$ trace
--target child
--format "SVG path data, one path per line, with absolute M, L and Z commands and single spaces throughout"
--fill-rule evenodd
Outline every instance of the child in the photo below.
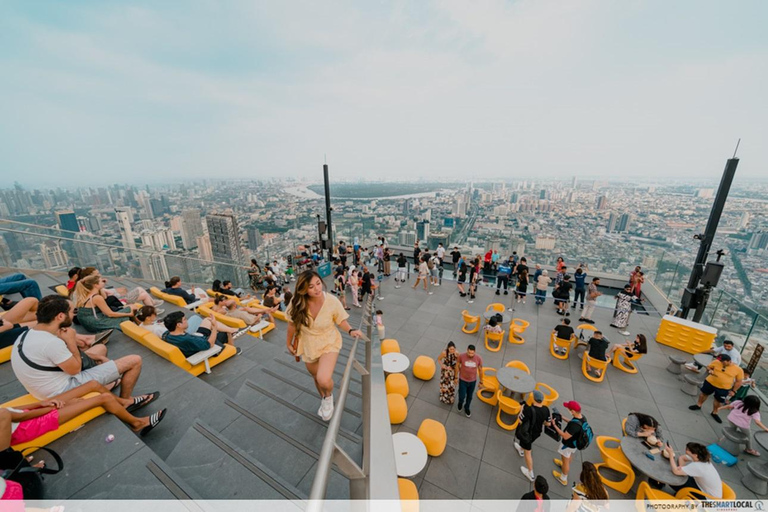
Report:
M 751 374 L 748 370 L 744 370 L 744 377 L 742 380 L 742 386 L 737 390 L 735 394 L 730 400 L 732 402 L 739 400 L 743 401 L 746 396 L 748 395 L 749 389 L 754 389 L 756 385 L 755 380 L 751 378 Z
M 768 431 L 768 427 L 761 423 L 761 419 L 759 411 L 761 400 L 755 395 L 747 395 L 743 400 L 735 400 L 730 404 L 722 407 L 722 409 L 730 409 L 731 411 L 727 418 L 730 424 L 747 436 L 745 453 L 758 457 L 760 453 L 752 447 L 750 427 L 753 420 L 763 431 Z
M 489 321 L 489 322 L 484 328 L 485 332 L 496 333 L 502 333 L 503 331 L 502 327 L 499 325 L 497 319 L 493 316 Z
M 385 338 L 385 327 L 383 321 L 383 312 L 380 310 L 376 310 L 375 317 L 375 324 L 378 331 L 378 335 L 380 340 Z

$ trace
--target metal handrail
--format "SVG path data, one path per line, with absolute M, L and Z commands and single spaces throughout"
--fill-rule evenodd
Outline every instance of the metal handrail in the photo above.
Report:
M 335 406 L 336 413 L 331 419 L 316 466 L 316 473 L 310 493 L 310 501 L 307 512 L 321 512 L 323 501 L 325 497 L 332 464 L 335 463 L 350 480 L 350 487 L 355 491 L 350 493 L 352 498 L 366 498 L 367 491 L 366 472 L 351 459 L 337 444 L 337 439 L 341 424 L 342 415 L 348 393 L 353 367 L 366 378 L 370 373 L 369 357 L 366 357 L 366 367 L 360 364 L 356 357 L 356 351 L 361 338 L 367 345 L 367 354 L 369 354 L 371 339 L 367 336 L 363 336 L 354 340 L 341 382 L 338 400 Z M 372 299 L 370 295 L 365 303 L 360 328 L 372 310 Z M 364 383 L 363 396 L 363 402 L 370 402 L 370 394 Z M 368 421 L 364 416 L 364 424 Z M 370 333 L 370 324 L 368 331 Z

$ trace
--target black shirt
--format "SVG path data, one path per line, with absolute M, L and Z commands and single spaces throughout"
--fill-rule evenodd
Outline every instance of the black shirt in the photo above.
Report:
M 609 346 L 609 342 L 605 338 L 599 339 L 593 337 L 588 341 L 589 349 L 589 357 L 603 361 L 607 360 L 606 359 L 606 352 Z
M 458 251 L 455 250 L 450 253 L 452 257 L 452 261 L 455 265 L 459 261 L 461 257 L 461 253 Z
M 400 268 L 405 268 L 407 265 L 407 259 L 404 255 L 399 257 L 398 257 L 397 261 L 399 269 Z
M 551 416 L 549 409 L 545 406 L 538 407 L 525 404 L 522 411 L 521 418 L 522 422 L 516 432 L 516 436 L 522 439 L 529 438 L 529 442 L 535 441 L 542 433 L 544 424 Z
M 574 333 L 574 329 L 569 325 L 559 324 L 554 329 L 556 333 L 556 337 L 563 340 L 569 340 Z
M 564 298 L 569 297 L 570 292 L 572 288 L 572 284 L 569 282 L 564 281 L 559 285 L 558 292 L 558 296 Z
M 521 263 L 517 265 L 515 272 L 515 274 L 519 276 L 521 273 L 522 275 L 523 270 L 527 271 L 529 270 L 527 266 L 524 264 Z
M 583 428 L 581 423 L 587 420 L 582 414 L 582 418 L 578 419 L 574 418 L 569 421 L 566 425 L 564 432 L 569 434 L 571 436 L 568 440 L 563 440 L 563 446 L 570 448 L 576 448 L 576 443 L 578 435 L 580 434 Z

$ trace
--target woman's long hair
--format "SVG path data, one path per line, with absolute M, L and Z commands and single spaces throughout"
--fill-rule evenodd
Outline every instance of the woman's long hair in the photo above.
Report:
M 637 336 L 639 348 L 638 349 L 638 353 L 642 354 L 646 354 L 647 352 L 647 340 L 645 335 L 643 334 L 638 334 Z
M 322 279 L 318 273 L 312 270 L 307 270 L 299 275 L 297 279 L 293 296 L 290 303 L 290 316 L 295 328 L 295 336 L 300 339 L 301 330 L 305 327 L 309 327 L 311 318 L 309 313 L 308 300 L 308 291 L 311 280 L 316 277 L 322 281 Z
M 215 280 L 214 280 L 212 284 L 212 290 L 215 292 L 217 292 L 221 290 L 221 280 L 217 280 L 219 279 Z
M 76 286 L 75 291 L 77 295 L 77 301 L 75 306 L 77 308 L 83 307 L 89 296 L 93 291 L 95 287 L 101 280 L 101 276 L 97 275 L 88 275 L 90 276 L 78 280 Z
M 741 411 L 745 412 L 749 416 L 753 415 L 759 411 L 760 405 L 761 400 L 755 395 L 748 395 L 742 400 L 742 404 L 740 406 Z
M 585 493 L 588 499 L 593 500 L 608 500 L 609 498 L 608 494 L 602 482 L 598 472 L 594 464 L 590 462 L 583 462 L 580 476 L 580 480 L 585 489 Z
M 628 415 L 633 415 L 637 418 L 638 422 L 641 427 L 648 426 L 652 427 L 655 431 L 660 426 L 657 420 L 651 416 L 643 413 L 636 412 L 632 412 Z

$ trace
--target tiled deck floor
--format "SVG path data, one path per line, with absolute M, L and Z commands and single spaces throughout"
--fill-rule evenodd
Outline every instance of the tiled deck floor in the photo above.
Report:
M 454 282 L 446 280 L 429 295 L 422 289 L 414 290 L 407 284 L 397 290 L 390 278 L 382 286 L 383 299 L 376 304 L 383 311 L 387 338 L 397 338 L 402 352 L 413 360 L 421 354 L 437 357 L 451 339 L 462 352 L 470 343 L 475 345 L 486 366 L 499 368 L 511 360 L 521 360 L 529 366 L 537 382 L 547 383 L 560 393 L 559 408 L 564 400 L 578 400 L 596 435 L 621 436 L 621 419 L 634 410 L 652 415 L 661 423 L 663 431 L 679 453 L 688 440 L 708 444 L 716 442 L 721 428 L 710 416 L 711 399 L 700 412 L 688 411 L 694 399 L 680 391 L 681 382 L 665 369 L 669 363 L 665 354 L 681 353 L 653 341 L 661 318 L 632 314 L 628 331 L 647 335 L 650 352 L 640 360 L 638 374 L 627 374 L 609 365 L 606 379 L 600 384 L 590 382 L 581 373 L 581 359 L 573 351 L 568 361 L 557 360 L 549 354 L 549 334 L 562 318 L 556 314 L 550 297 L 544 306 L 536 306 L 531 296 L 525 304 L 516 304 L 514 316 L 532 323 L 524 334 L 525 344 L 516 346 L 506 342 L 501 352 L 491 353 L 485 349 L 481 330 L 470 336 L 461 332 L 463 308 L 480 315 L 491 302 L 503 302 L 509 307 L 512 295 L 496 296 L 491 288 L 481 288 L 473 305 L 460 298 Z M 414 379 L 409 370 L 408 417 L 402 425 L 393 427 L 393 431 L 415 432 L 423 419 L 430 418 L 444 422 L 448 435 L 448 446 L 441 457 L 431 458 L 425 470 L 414 478 L 422 499 L 515 499 L 530 489 L 530 484 L 520 471 L 523 460 L 513 448 L 513 433 L 501 429 L 495 422 L 495 409 L 475 398 L 472 404 L 472 418 L 467 418 L 454 407 L 438 401 L 438 374 L 429 383 Z M 561 487 L 551 475 L 557 444 L 543 435 L 533 447 L 534 471 L 548 478 L 552 495 L 570 498 L 570 487 Z M 740 498 L 753 498 L 754 494 L 740 484 L 748 456 L 743 454 L 735 467 L 717 466 L 720 474 Z M 610 325 L 613 309 L 599 309 L 594 316 L 597 327 L 613 342 L 625 341 Z M 582 459 L 598 462 L 602 459 L 594 441 L 587 450 L 575 456 L 569 481 L 577 479 Z M 572 326 L 578 325 L 579 311 L 571 309 Z M 624 497 L 611 490 L 612 498 Z

